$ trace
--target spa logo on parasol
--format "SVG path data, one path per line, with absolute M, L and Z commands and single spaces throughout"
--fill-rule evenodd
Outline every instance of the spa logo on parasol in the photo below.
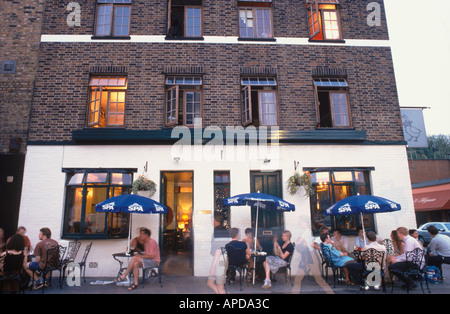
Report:
M 128 207 L 128 211 L 131 212 L 144 212 L 144 211 L 143 207 L 139 204 L 137 203 L 135 203 L 129 206 Z
M 228 204 L 238 204 L 238 197 L 234 197 L 236 198 L 230 198 L 227 200 Z
M 278 201 L 280 207 L 283 208 L 288 208 L 290 207 L 289 203 L 281 201 Z
M 344 213 L 348 212 L 351 213 L 352 211 L 351 207 L 349 203 L 344 204 L 346 205 L 341 206 L 338 210 L 339 213 Z
M 161 206 L 155 204 L 155 208 L 156 212 L 164 212 L 164 208 Z
M 368 210 L 374 210 L 378 209 L 379 211 L 380 207 L 377 203 L 376 203 L 372 201 L 368 201 L 365 205 L 365 209 Z
M 114 210 L 115 202 L 110 202 L 112 203 L 109 203 L 102 205 L 102 210 L 109 211 L 107 210 L 112 210 L 110 211 Z

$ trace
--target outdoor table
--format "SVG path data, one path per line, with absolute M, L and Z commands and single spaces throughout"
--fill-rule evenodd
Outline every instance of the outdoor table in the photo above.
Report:
M 359 250 L 355 250 L 351 253 L 353 253 L 353 255 L 355 258 L 357 262 L 361 262 L 363 261 L 361 257 L 362 253 L 363 252 Z
M 267 255 L 267 253 L 265 252 L 256 252 L 259 254 L 252 253 L 250 258 L 253 260 L 254 260 L 256 256 L 255 266 L 254 264 L 255 272 L 255 276 L 260 279 L 262 278 L 263 280 L 265 277 L 265 271 L 263 267 L 263 264 L 266 259 Z
M 120 253 L 116 253 L 112 254 L 113 259 L 117 261 L 119 264 L 119 269 L 117 277 L 121 276 L 123 272 L 127 269 L 127 267 L 123 267 L 124 261 L 120 259 L 123 258 L 127 258 L 127 262 L 129 263 L 130 257 L 131 259 L 133 255 L 126 252 L 122 252 Z

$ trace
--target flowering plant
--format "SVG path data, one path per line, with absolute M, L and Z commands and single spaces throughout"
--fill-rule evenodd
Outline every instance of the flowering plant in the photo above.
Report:
M 292 195 L 296 194 L 298 190 L 298 187 L 301 186 L 305 189 L 305 196 L 311 196 L 314 194 L 314 190 L 312 184 L 312 177 L 309 171 L 303 171 L 303 172 L 302 176 L 298 171 L 295 171 L 293 176 L 290 177 L 288 183 L 289 193 Z
M 150 191 L 150 197 L 153 196 L 156 191 L 156 183 L 151 180 L 148 179 L 145 175 L 141 175 L 133 182 L 132 187 L 132 191 L 135 195 L 139 191 Z

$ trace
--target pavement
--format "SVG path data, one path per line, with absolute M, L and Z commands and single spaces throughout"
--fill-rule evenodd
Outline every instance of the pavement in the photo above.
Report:
M 168 276 L 162 275 L 162 288 L 159 284 L 157 278 L 151 278 L 148 284 L 138 286 L 136 290 L 128 291 L 127 287 L 117 286 L 112 282 L 114 278 L 87 278 L 85 283 L 82 279 L 79 286 L 68 286 L 66 281 L 60 289 L 56 278 L 53 279 L 53 286 L 49 287 L 44 290 L 26 291 L 25 294 L 130 294 L 139 294 L 160 295 L 164 294 L 177 295 L 179 299 L 181 295 L 210 295 L 214 293 L 207 285 L 207 277 L 181 276 Z M 293 284 L 285 280 L 284 274 L 276 274 L 277 281 L 272 283 L 272 287 L 268 289 L 263 289 L 261 283 L 254 284 L 243 282 L 242 291 L 240 291 L 239 282 L 224 286 L 228 295 L 244 296 L 245 295 L 259 295 L 263 296 L 285 294 L 336 294 L 343 295 L 374 294 L 378 295 L 391 294 L 391 285 L 386 286 L 386 293 L 381 289 L 378 291 L 370 287 L 369 291 L 360 290 L 359 286 L 349 286 L 344 283 L 336 283 L 336 287 L 334 287 L 332 274 L 328 278 L 328 282 L 321 276 L 306 276 L 300 275 L 294 276 Z M 450 294 L 450 265 L 443 264 L 443 273 L 447 278 L 437 284 L 429 284 L 431 294 Z M 402 289 L 399 284 L 394 287 L 393 294 L 406 294 L 406 290 Z M 410 291 L 410 294 L 423 294 L 419 284 L 418 287 Z M 97 285 L 91 284 L 97 281 L 105 283 L 101 285 Z M 429 294 L 424 283 L 425 294 Z

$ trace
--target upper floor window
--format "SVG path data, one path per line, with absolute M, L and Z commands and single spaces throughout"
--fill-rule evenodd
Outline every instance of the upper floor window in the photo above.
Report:
M 123 126 L 124 124 L 125 101 L 127 86 L 127 77 L 103 76 L 98 77 L 92 77 L 90 80 L 90 98 L 89 105 L 88 126 L 93 127 L 110 127 Z
M 165 121 L 164 122 L 165 126 L 174 126 L 179 124 L 179 121 L 182 121 L 183 125 L 189 126 L 202 125 L 202 78 L 198 76 L 168 76 L 166 80 Z
M 239 34 L 240 38 L 273 38 L 273 33 L 272 10 L 270 6 L 270 1 L 239 1 Z
M 174 38 L 191 37 L 202 37 L 202 0 L 169 0 L 169 11 L 168 15 L 169 19 L 168 26 L 168 37 Z
M 340 23 L 340 18 L 338 5 L 339 5 L 338 0 L 307 0 L 308 14 L 308 18 L 309 36 L 311 40 L 342 40 L 342 35 Z
M 346 79 L 332 78 L 314 78 L 314 84 L 316 96 L 316 108 L 318 127 L 351 127 L 350 110 L 348 100 L 348 85 Z
M 277 93 L 276 89 L 277 83 L 275 77 L 243 77 L 241 80 L 241 91 L 242 113 L 242 122 L 243 126 L 253 125 L 256 126 L 267 126 L 278 125 L 278 116 Z
M 131 0 L 98 0 L 97 3 L 96 22 L 95 27 L 95 36 L 106 37 L 106 36 L 121 37 L 130 35 Z

